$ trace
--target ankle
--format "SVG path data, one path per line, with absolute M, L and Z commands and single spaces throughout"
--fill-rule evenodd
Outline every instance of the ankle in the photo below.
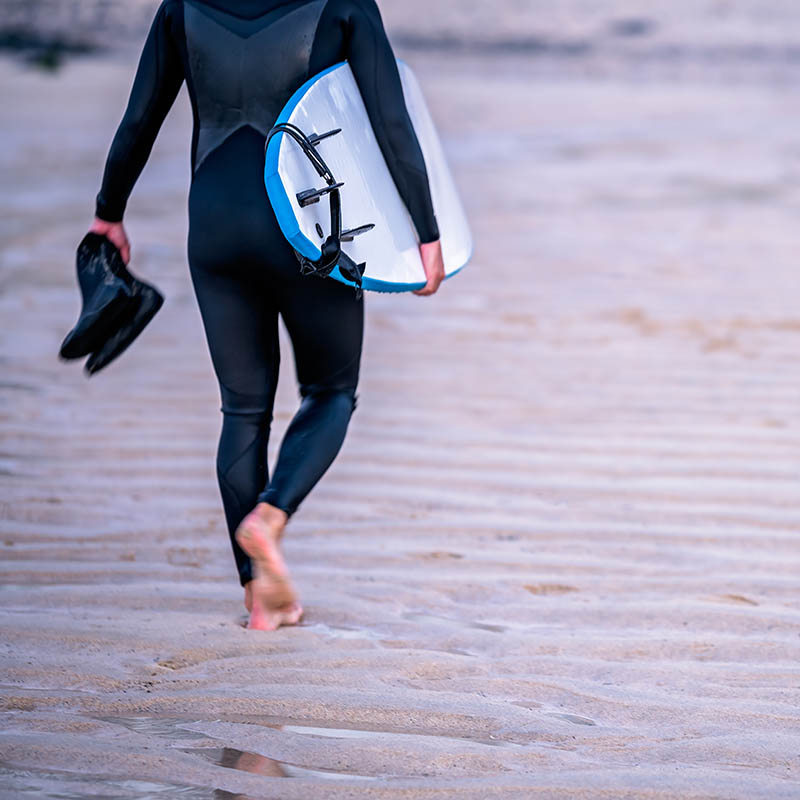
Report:
M 283 510 L 264 502 L 260 502 L 256 506 L 253 511 L 270 529 L 276 536 L 280 536 L 288 521 L 288 515 Z

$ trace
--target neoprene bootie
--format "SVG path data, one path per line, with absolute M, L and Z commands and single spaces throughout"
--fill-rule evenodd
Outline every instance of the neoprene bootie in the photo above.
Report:
M 132 298 L 130 286 L 119 274 L 126 268 L 118 249 L 105 236 L 88 232 L 77 248 L 76 259 L 77 278 L 82 296 L 82 308 L 78 321 L 62 342 L 59 354 L 63 359 L 76 359 L 87 355 L 104 343 L 122 313 Z
M 90 375 L 94 374 L 110 363 L 128 348 L 150 321 L 163 304 L 164 298 L 156 287 L 132 275 L 124 264 L 119 274 L 130 291 L 130 296 L 120 317 L 115 321 L 113 330 L 100 347 L 95 350 L 85 364 L 85 370 Z

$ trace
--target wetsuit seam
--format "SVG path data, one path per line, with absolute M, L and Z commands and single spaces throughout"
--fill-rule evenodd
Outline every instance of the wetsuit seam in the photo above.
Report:
M 244 450 L 229 464 L 221 472 L 221 476 L 227 481 L 227 477 L 230 472 L 242 459 L 245 456 L 249 453 L 258 442 L 258 436 L 256 436 Z
M 236 490 L 233 486 L 227 479 L 226 475 L 218 472 L 220 488 L 225 487 L 229 495 L 233 497 L 236 505 L 236 509 L 235 516 L 240 520 L 244 518 L 243 504 Z M 244 586 L 247 582 L 253 578 L 252 571 L 252 563 L 248 555 L 242 551 L 241 552 L 244 557 L 245 566 L 243 570 L 239 569 L 238 560 L 236 556 L 236 548 L 234 545 L 234 558 L 239 576 L 240 584 Z M 231 541 L 232 545 L 237 544 L 235 539 L 231 535 Z
M 226 7 L 222 8 L 211 3 L 205 2 L 201 0 L 193 0 L 200 5 L 204 5 L 222 13 L 235 18 L 241 21 L 250 22 L 254 22 L 272 13 L 278 9 L 290 5 L 301 5 L 305 0 L 287 0 L 278 4 L 266 11 L 253 17 L 241 16 L 230 10 Z M 183 0 L 178 1 L 183 2 Z
M 311 385 L 316 386 L 323 385 L 347 370 L 355 362 L 359 361 L 361 357 L 361 353 L 357 353 L 347 362 L 339 368 L 333 371 L 320 380 L 306 383 L 305 381 L 300 385 L 305 386 Z M 357 388 L 357 379 L 350 388 L 354 390 Z M 335 389 L 335 391 L 347 391 L 340 389 Z
M 243 505 L 236 490 L 228 480 L 225 472 L 219 471 L 219 481 L 224 484 L 228 491 L 235 499 L 239 515 L 241 516 Z

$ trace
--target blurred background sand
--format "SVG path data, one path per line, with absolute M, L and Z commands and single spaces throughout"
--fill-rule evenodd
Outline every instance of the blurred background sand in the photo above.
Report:
M 0 487 L 2 639 L 0 794 L 5 797 L 202 798 L 796 798 L 800 792 L 800 590 L 800 409 L 798 279 L 800 4 L 786 0 L 483 2 L 383 2 L 381 7 L 395 46 L 420 77 L 467 205 L 477 242 L 473 263 L 432 298 L 370 295 L 360 400 L 344 449 L 286 532 L 286 554 L 306 608 L 305 624 L 271 633 L 247 631 L 214 472 L 220 402 L 184 257 L 191 115 L 182 90 L 128 206 L 134 268 L 165 292 L 166 305 L 129 352 L 91 381 L 55 355 L 79 310 L 73 250 L 89 223 L 105 155 L 122 112 L 155 2 L 5 1 L 0 12 L 0 319 Z M 271 456 L 298 400 L 286 337 Z

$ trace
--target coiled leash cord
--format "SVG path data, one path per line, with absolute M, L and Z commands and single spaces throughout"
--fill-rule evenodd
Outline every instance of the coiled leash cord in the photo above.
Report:
M 321 255 L 317 260 L 310 259 L 294 250 L 303 275 L 315 275 L 326 278 L 338 264 L 341 274 L 355 284 L 356 298 L 360 298 L 362 293 L 362 277 L 366 264 L 357 264 L 341 250 L 342 233 L 341 224 L 341 201 L 339 189 L 344 183 L 337 183 L 331 171 L 309 137 L 298 127 L 291 123 L 283 122 L 277 124 L 270 129 L 265 142 L 265 152 L 271 138 L 278 133 L 285 133 L 296 141 L 319 175 L 326 183 L 326 187 L 320 190 L 308 190 L 297 194 L 298 200 L 302 206 L 317 201 L 323 194 L 328 194 L 330 215 L 330 233 L 321 246 Z

